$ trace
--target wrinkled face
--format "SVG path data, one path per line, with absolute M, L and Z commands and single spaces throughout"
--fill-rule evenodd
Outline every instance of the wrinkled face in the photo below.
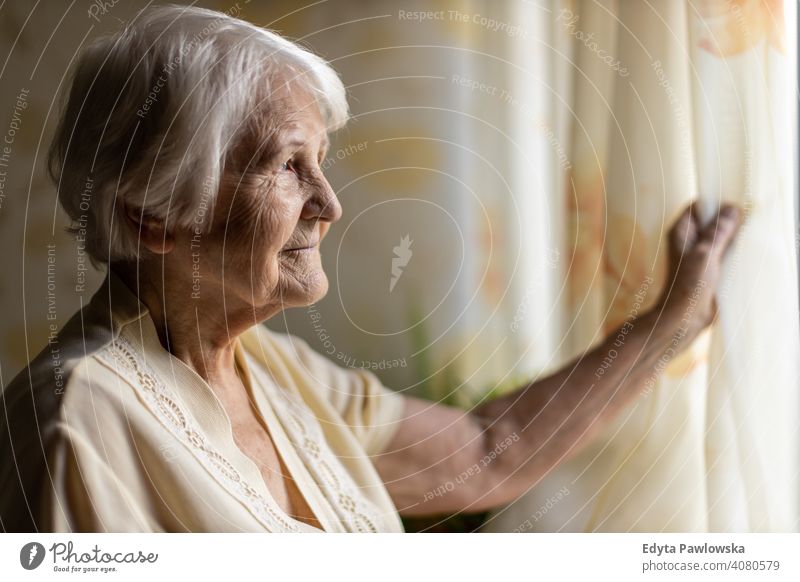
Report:
M 189 256 L 193 272 L 199 259 L 201 272 L 200 289 L 216 286 L 224 288 L 226 304 L 251 306 L 257 313 L 270 315 L 286 307 L 308 305 L 322 298 L 327 291 L 328 283 L 321 264 L 320 243 L 332 223 L 341 217 L 341 208 L 335 194 L 323 174 L 320 166 L 326 155 L 328 144 L 327 132 L 317 106 L 311 97 L 295 89 L 282 91 L 269 99 L 274 122 L 249 143 L 244 144 L 233 168 L 228 171 L 218 196 L 211 231 L 200 236 L 199 256 Z

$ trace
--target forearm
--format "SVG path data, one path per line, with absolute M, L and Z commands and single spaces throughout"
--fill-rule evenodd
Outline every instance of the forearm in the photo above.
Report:
M 488 451 L 510 436 L 516 440 L 487 466 L 487 474 L 492 484 L 491 491 L 480 505 L 493 506 L 513 500 L 534 484 L 552 468 L 571 455 L 638 397 L 649 380 L 653 381 L 665 364 L 681 350 L 689 339 L 687 318 L 651 311 L 638 318 L 625 323 L 594 349 L 573 361 L 559 372 L 475 409 L 473 413 L 485 431 L 485 446 Z
M 726 205 L 707 226 L 700 225 L 695 206 L 688 206 L 669 231 L 669 281 L 658 304 L 662 306 L 622 325 L 596 348 L 578 358 L 557 373 L 465 413 L 449 407 L 408 399 L 408 414 L 387 451 L 376 464 L 398 506 L 416 514 L 457 511 L 477 511 L 510 503 L 539 481 L 549 470 L 570 456 L 652 385 L 663 368 L 715 317 L 714 297 L 719 278 L 721 261 L 739 226 L 739 212 Z

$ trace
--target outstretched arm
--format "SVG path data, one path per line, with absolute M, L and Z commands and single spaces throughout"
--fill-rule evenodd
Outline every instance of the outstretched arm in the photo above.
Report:
M 555 466 L 572 455 L 638 397 L 668 363 L 713 321 L 716 313 L 715 292 L 719 279 L 720 263 L 739 226 L 739 212 L 732 206 L 723 206 L 716 218 L 702 228 L 694 206 L 689 206 L 672 228 L 669 236 L 671 281 L 655 308 L 625 323 L 600 344 L 553 375 L 481 405 L 468 412 L 414 398 L 407 398 L 405 418 L 385 452 L 376 458 L 375 464 L 400 512 L 406 515 L 440 514 L 463 511 L 476 512 L 507 504 L 523 494 Z

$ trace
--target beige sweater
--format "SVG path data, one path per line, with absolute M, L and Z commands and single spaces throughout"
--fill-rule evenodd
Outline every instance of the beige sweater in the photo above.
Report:
M 118 278 L 111 274 L 87 307 L 77 314 L 57 337 L 3 392 L 0 420 L 0 518 L 5 531 L 196 531 L 200 532 L 265 531 L 321 531 L 289 517 L 273 500 L 256 465 L 236 447 L 228 414 L 205 381 L 161 346 L 147 309 Z M 403 530 L 396 510 L 369 457 L 382 451 L 400 424 L 404 398 L 386 388 L 369 371 L 341 368 L 315 352 L 302 340 L 255 326 L 239 338 L 236 357 L 247 378 L 254 400 L 287 467 L 326 532 Z

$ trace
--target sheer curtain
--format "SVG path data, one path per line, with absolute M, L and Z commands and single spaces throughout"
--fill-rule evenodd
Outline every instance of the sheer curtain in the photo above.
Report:
M 739 203 L 747 219 L 727 261 L 719 297 L 720 319 L 685 354 L 663 361 L 663 374 L 644 385 L 641 399 L 579 455 L 548 475 L 520 500 L 492 516 L 486 528 L 491 531 L 791 531 L 798 529 L 798 330 L 793 163 L 795 60 L 792 3 L 763 0 L 678 2 L 583 1 L 554 3 L 538 10 L 543 36 L 511 43 L 534 56 L 529 63 L 548 62 L 549 86 L 535 96 L 549 103 L 549 121 L 555 125 L 558 147 L 568 150 L 569 168 L 560 167 L 545 155 L 538 161 L 552 173 L 548 184 L 564 218 L 562 271 L 550 274 L 563 280 L 563 289 L 552 301 L 563 317 L 541 320 L 553 338 L 567 339 L 538 361 L 561 362 L 584 351 L 631 314 L 654 303 L 664 282 L 664 236 L 675 215 L 689 200 L 698 199 L 707 218 L 723 199 Z M 519 117 L 519 124 L 533 134 L 536 124 Z M 522 4 L 516 18 L 529 18 L 531 9 Z M 548 249 L 530 240 L 532 252 Z

